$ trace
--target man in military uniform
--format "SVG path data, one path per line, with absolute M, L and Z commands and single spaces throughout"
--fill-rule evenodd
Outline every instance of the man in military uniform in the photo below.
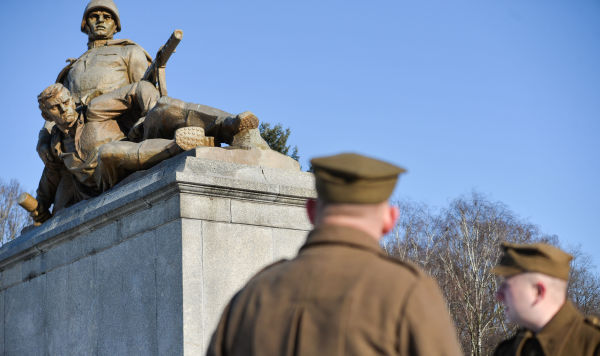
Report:
M 454 328 L 442 296 L 435 282 L 415 265 L 388 257 L 380 247 L 378 242 L 382 236 L 392 229 L 399 214 L 397 208 L 389 205 L 388 201 L 399 175 L 404 169 L 381 161 L 355 154 L 335 155 L 311 160 L 315 174 L 318 199 L 307 201 L 307 211 L 314 228 L 294 259 L 277 262 L 257 274 L 229 302 L 212 337 L 208 352 L 209 356 L 262 355 L 363 355 L 461 355 Z
M 53 163 L 46 165 L 39 183 L 37 192 L 38 208 L 32 215 L 35 221 L 42 223 L 50 217 L 49 208 L 54 203 L 54 212 L 82 200 L 95 196 L 108 189 L 133 172 L 149 168 L 165 159 L 198 146 L 212 146 L 214 136 L 220 141 L 229 143 L 236 133 L 258 127 L 258 119 L 249 111 L 233 117 L 217 111 L 211 116 L 197 105 L 165 97 L 159 99 L 159 93 L 153 85 L 143 80 L 94 98 L 85 106 L 76 107 L 76 100 L 62 84 L 56 83 L 45 89 L 38 97 L 39 105 L 44 119 L 55 123 L 51 135 Z M 123 127 L 129 127 L 140 116 L 149 118 L 141 123 L 144 140 L 133 142 L 126 140 Z M 165 136 L 150 136 L 157 133 Z M 174 139 L 162 139 L 167 136 Z M 212 136 L 206 138 L 205 133 Z
M 503 255 L 493 272 L 503 279 L 497 292 L 497 299 L 504 304 L 507 320 L 518 324 L 521 328 L 513 337 L 500 343 L 493 354 L 499 356 L 508 355 L 541 355 L 596 356 L 600 355 L 600 327 L 597 318 L 585 318 L 567 298 L 567 284 L 572 256 L 555 247 L 544 243 L 528 244 L 520 244 L 502 243 Z

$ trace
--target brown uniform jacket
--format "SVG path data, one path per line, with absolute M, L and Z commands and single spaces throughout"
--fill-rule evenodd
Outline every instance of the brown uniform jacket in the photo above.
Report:
M 536 334 L 528 330 L 524 329 L 520 330 L 515 336 L 499 344 L 494 353 L 495 356 L 514 355 L 519 355 L 527 356 L 531 355 L 556 356 L 600 356 L 600 326 L 594 324 L 591 319 L 587 319 L 582 315 L 579 312 L 571 302 L 567 301 L 559 311 L 541 331 Z
M 460 355 L 461 351 L 456 339 L 455 331 L 441 294 L 435 282 L 415 266 L 387 257 L 373 238 L 358 230 L 330 225 L 313 230 L 295 259 L 274 264 L 257 274 L 232 300 L 226 308 L 209 346 L 208 355 L 259 355 L 263 356 L 306 355 L 361 355 Z

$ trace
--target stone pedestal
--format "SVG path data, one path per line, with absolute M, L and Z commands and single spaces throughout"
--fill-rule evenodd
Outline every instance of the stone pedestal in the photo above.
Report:
M 139 172 L 105 194 L 66 209 L 38 228 L 34 228 L 0 249 L 0 355 L 203 355 L 225 303 L 257 270 L 277 259 L 294 256 L 310 228 L 304 208 L 305 199 L 315 196 L 312 175 L 293 168 L 288 158 L 269 151 L 253 150 L 230 151 L 216 148 L 199 148 L 173 158 L 145 172 Z M 210 160 L 216 153 L 222 161 Z

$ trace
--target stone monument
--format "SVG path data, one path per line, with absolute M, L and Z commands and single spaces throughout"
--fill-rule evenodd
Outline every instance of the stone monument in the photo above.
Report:
M 168 55 L 161 51 L 153 62 L 141 47 L 129 40 L 115 40 L 112 35 L 121 29 L 118 9 L 112 0 L 91 0 L 84 11 L 81 30 L 88 35 L 88 51 L 61 71 L 56 82 L 37 97 L 46 123 L 41 130 L 37 150 L 45 165 L 37 195 L 23 200 L 40 226 L 27 228 L 20 237 L 0 248 L 0 355 L 101 355 L 202 355 L 225 304 L 237 289 L 260 268 L 278 259 L 294 255 L 311 227 L 303 209 L 306 199 L 315 196 L 313 175 L 300 170 L 297 161 L 271 150 L 257 131 L 258 119 L 250 112 L 234 115 L 202 105 L 187 103 L 166 96 L 164 68 Z M 120 58 L 124 68 L 110 69 L 107 61 Z M 162 51 L 173 47 L 168 41 Z

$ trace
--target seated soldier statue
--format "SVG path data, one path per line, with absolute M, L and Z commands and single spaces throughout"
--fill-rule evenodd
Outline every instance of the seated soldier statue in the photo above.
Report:
M 101 95 L 93 99 L 86 105 L 76 107 L 75 101 L 69 90 L 59 83 L 49 86 L 37 97 L 44 119 L 55 123 L 51 133 L 51 147 L 52 161 L 47 163 L 41 176 L 37 191 L 38 208 L 32 214 L 34 221 L 41 223 L 50 218 L 54 213 L 79 201 L 96 196 L 112 187 L 128 175 L 136 171 L 146 169 L 181 152 L 200 146 L 211 146 L 223 143 L 231 144 L 235 135 L 245 130 L 258 128 L 258 119 L 250 112 L 234 115 L 207 106 L 189 103 L 168 97 L 162 97 L 150 82 L 140 81 Z M 49 209 L 53 204 L 52 215 Z

